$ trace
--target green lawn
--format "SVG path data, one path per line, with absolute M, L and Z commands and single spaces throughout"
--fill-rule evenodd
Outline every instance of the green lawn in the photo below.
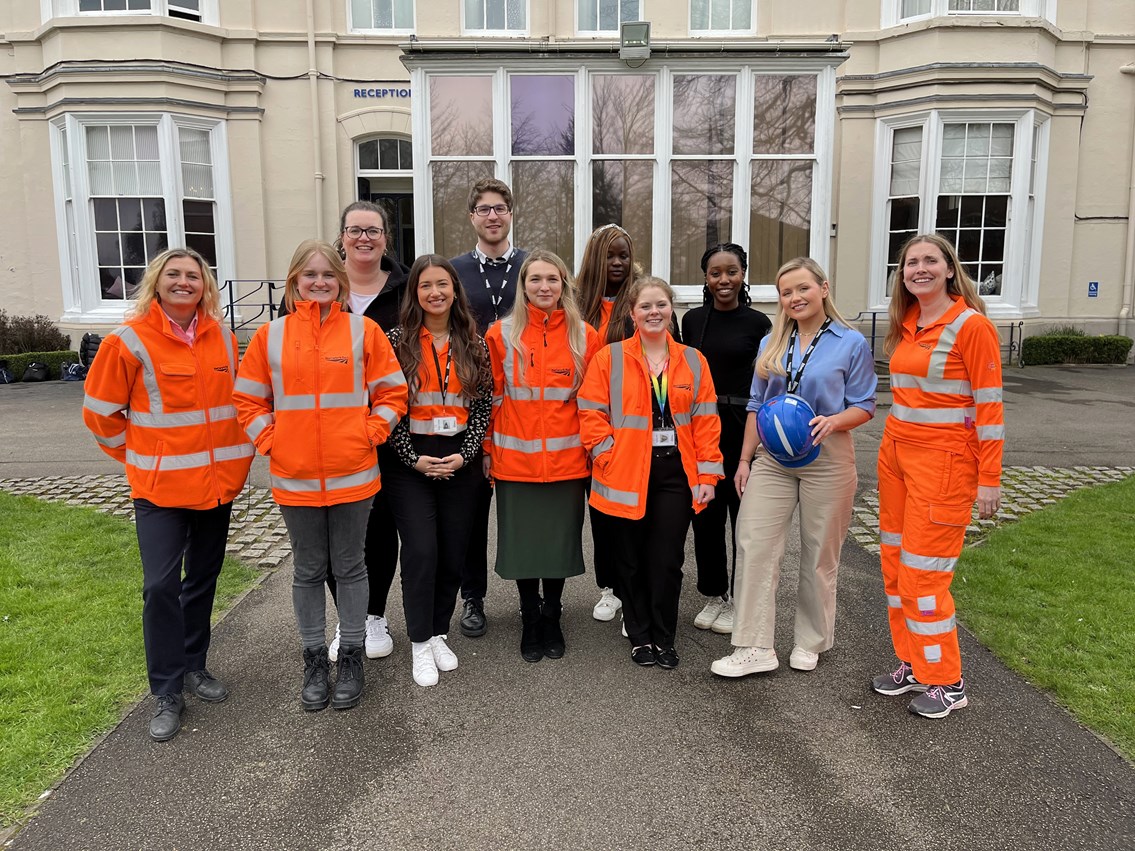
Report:
M 0 493 L 0 826 L 9 825 L 87 749 L 95 738 L 118 722 L 123 708 L 147 692 L 141 625 L 141 567 L 132 523 L 93 511 Z M 218 611 L 252 582 L 256 572 L 230 560 L 222 572 L 217 598 Z
M 1135 511 L 1135 480 L 1135 476 L 1120 482 L 1075 492 L 1055 505 L 993 531 L 983 545 L 965 550 L 953 586 L 960 618 L 999 657 L 1037 686 L 1049 691 L 1081 721 L 1113 742 L 1128 758 L 1135 759 Z

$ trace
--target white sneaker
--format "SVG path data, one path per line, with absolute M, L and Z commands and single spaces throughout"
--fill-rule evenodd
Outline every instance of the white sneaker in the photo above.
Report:
M 711 664 L 711 671 L 719 676 L 728 677 L 739 677 L 755 673 L 775 670 L 779 665 L 775 650 L 770 648 L 752 647 L 737 647 L 732 654 L 717 660 Z
M 601 597 L 593 609 L 593 618 L 599 621 L 606 622 L 611 621 L 622 606 L 621 600 L 616 596 L 611 588 L 601 588 Z
M 710 598 L 699 614 L 695 618 L 693 622 L 695 627 L 703 630 L 711 628 L 725 607 L 730 604 L 721 596 Z
M 808 651 L 796 645 L 791 652 L 789 663 L 790 667 L 796 670 L 805 671 L 811 671 L 815 669 L 819 658 L 819 654 L 814 652 Z
M 731 599 L 725 603 L 717 617 L 712 624 L 710 628 L 712 632 L 720 634 L 731 634 L 733 630 L 734 620 L 734 605 Z
M 340 644 L 340 628 L 338 623 L 335 632 L 335 636 L 328 648 L 328 660 L 333 663 L 337 662 L 338 658 L 338 652 Z
M 458 666 L 458 660 L 456 656 L 446 644 L 447 635 L 440 635 L 430 638 L 429 643 L 432 649 L 433 657 L 437 670 L 447 672 L 455 670 Z
M 412 642 L 412 653 L 413 675 L 414 680 L 419 686 L 428 687 L 438 684 L 438 670 L 435 660 L 432 640 L 425 642 Z
M 365 655 L 371 659 L 382 658 L 391 654 L 394 645 L 388 629 L 388 623 L 385 617 L 368 615 L 365 624 L 366 633 L 365 638 Z

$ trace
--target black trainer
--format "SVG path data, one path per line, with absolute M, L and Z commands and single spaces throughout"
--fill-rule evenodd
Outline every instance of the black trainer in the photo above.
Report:
M 181 694 L 157 695 L 155 709 L 150 722 L 149 732 L 152 739 L 159 742 L 168 741 L 177 735 L 181 726 L 181 717 L 185 710 L 185 701 Z
M 928 687 L 915 679 L 911 665 L 907 662 L 900 660 L 899 666 L 893 673 L 878 675 L 872 679 L 871 688 L 876 692 L 883 695 L 891 696 L 904 694 L 911 691 L 926 692 Z
M 229 691 L 226 685 L 214 677 L 206 668 L 196 671 L 188 672 L 184 678 L 184 688 L 193 694 L 199 699 L 206 702 L 222 702 L 229 696 Z
M 656 663 L 660 668 L 669 670 L 677 667 L 679 663 L 679 657 L 673 645 L 666 647 L 655 647 L 654 652 Z
M 318 711 L 327 707 L 330 698 L 328 649 L 324 646 L 317 648 L 305 648 L 303 652 L 304 664 L 304 677 L 301 695 L 301 701 L 306 711 Z
M 566 644 L 561 624 L 562 605 L 552 606 L 546 603 L 542 606 L 541 622 L 543 653 L 550 659 L 559 659 L 563 657 L 566 651 Z
M 487 630 L 487 622 L 483 607 L 483 599 L 470 597 L 464 600 L 463 612 L 459 624 L 462 634 L 467 637 L 479 637 L 484 635 Z
M 364 650 L 362 645 L 351 646 L 341 645 L 339 651 L 337 679 L 331 700 L 332 709 L 340 710 L 352 708 L 360 702 L 364 686 L 363 654 Z

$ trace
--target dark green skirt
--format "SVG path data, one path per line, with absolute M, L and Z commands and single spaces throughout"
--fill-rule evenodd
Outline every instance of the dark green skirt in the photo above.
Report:
M 497 480 L 494 484 L 497 516 L 497 552 L 495 570 L 504 580 L 538 578 L 566 578 L 582 574 L 585 570 L 582 549 L 582 531 L 585 508 L 585 479 L 558 482 L 536 483 Z

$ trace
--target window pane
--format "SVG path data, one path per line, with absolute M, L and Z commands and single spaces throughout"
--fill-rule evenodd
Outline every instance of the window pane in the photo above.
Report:
M 574 269 L 574 162 L 554 161 L 523 161 L 512 163 L 512 188 L 518 201 L 518 212 L 514 228 L 525 246 L 540 247 L 553 251 L 565 261 L 569 269 Z
M 388 29 L 393 27 L 393 9 L 391 0 L 372 0 L 373 14 L 374 27 Z
M 184 201 L 183 206 L 186 233 L 214 233 L 214 219 L 213 212 L 214 206 L 212 202 L 192 201 Z
M 931 0 L 902 0 L 901 12 L 900 13 L 903 18 L 908 17 L 929 14 L 931 5 Z
M 211 153 L 209 143 L 209 132 L 195 128 L 180 127 L 178 131 L 181 161 L 199 164 L 211 164 Z M 157 160 L 156 140 L 155 140 L 154 156 L 140 158 Z M 140 155 L 142 146 L 142 138 L 140 133 L 139 140 Z
M 486 23 L 484 28 L 492 30 L 501 30 L 505 29 L 505 12 L 506 0 L 484 0 L 486 9 L 485 14 Z
M 128 160 L 135 160 L 133 128 L 128 126 L 111 126 L 109 130 L 110 134 L 110 141 L 111 159 L 123 161 Z
M 394 27 L 401 29 L 413 29 L 413 4 L 414 0 L 394 0 Z
M 92 201 L 96 231 L 116 231 L 118 226 L 117 215 L 117 204 L 113 199 L 103 198 L 97 198 Z
M 511 75 L 512 151 L 513 155 L 573 155 L 575 151 L 574 142 L 574 78 L 569 76 L 541 76 Z
M 159 160 L 159 148 L 157 127 L 153 126 L 135 127 L 135 133 L 136 155 L 138 160 L 155 161 Z M 189 131 L 205 137 L 206 152 L 200 162 L 211 162 L 207 151 L 208 135 L 204 130 Z
M 379 168 L 384 169 L 398 169 L 398 148 L 397 139 L 380 139 L 378 143 L 379 149 Z
M 494 166 L 492 162 L 474 161 L 436 162 L 431 165 L 435 244 L 434 251 L 446 257 L 453 257 L 470 250 L 477 240 L 469 220 L 468 205 L 468 194 L 474 183 L 480 179 L 494 176 Z
M 166 225 L 164 207 L 164 200 L 151 198 L 142 199 L 143 213 L 143 219 L 145 230 L 164 233 L 166 230 Z
M 796 153 L 811 153 L 814 147 L 817 82 L 816 76 L 779 76 L 757 75 L 755 79 L 755 114 L 754 153 L 761 154 Z
M 654 77 L 642 75 L 596 75 L 592 80 L 592 103 L 593 149 L 595 154 L 650 154 L 654 153 L 655 95 Z
M 711 0 L 710 5 L 710 24 L 709 28 L 712 30 L 728 30 L 730 27 L 730 8 L 731 4 L 730 0 Z
M 753 177 L 751 190 L 750 253 L 750 268 L 749 279 L 751 283 L 774 283 L 776 270 L 788 259 L 810 255 L 810 235 L 813 161 L 764 161 L 753 162 Z
M 674 132 L 673 149 L 675 154 L 731 154 L 734 149 L 735 125 L 736 77 L 732 75 L 675 75 L 674 80 Z
M 1008 200 L 1007 196 L 977 195 L 973 196 L 939 196 L 936 229 L 951 240 L 957 248 L 959 256 L 972 278 L 977 282 L 981 295 L 1001 295 Z
M 186 233 L 186 245 L 200 253 L 211 267 L 217 266 L 216 256 L 215 237 L 212 233 L 204 234 L 190 234 Z
M 621 0 L 620 5 L 620 17 L 616 24 L 621 24 L 622 22 L 637 21 L 640 19 L 640 4 L 639 0 Z
M 526 0 L 508 0 L 507 23 L 507 29 L 512 30 L 522 30 L 526 28 L 525 13 Z
M 465 0 L 464 4 L 465 14 L 465 25 L 467 29 L 484 29 L 484 6 L 485 0 Z
M 649 271 L 652 247 L 653 180 L 654 167 L 651 161 L 592 161 L 592 229 L 611 223 L 618 224 L 630 233 L 635 245 L 635 260 Z
M 751 0 L 732 0 L 732 29 L 736 31 L 744 31 L 752 29 L 752 4 Z
M 87 154 L 89 160 L 110 160 L 109 128 L 104 126 L 91 126 L 86 128 Z
M 119 199 L 118 205 L 119 229 L 124 232 L 139 232 L 144 230 L 142 212 L 141 199 L 132 198 L 130 199 Z
M 413 169 L 412 145 L 410 141 L 406 140 L 399 140 L 399 164 L 401 169 Z
M 137 165 L 138 183 L 138 194 L 151 195 L 162 195 L 162 188 L 160 164 L 156 162 L 142 162 Z M 204 168 L 209 176 L 209 194 L 212 195 L 211 180 L 211 166 L 190 166 L 190 168 Z
M 121 260 L 119 236 L 117 233 L 96 233 L 97 260 L 100 266 L 112 266 L 121 264 Z
M 106 11 L 123 11 L 127 9 L 126 0 L 103 0 L 103 9 Z
M 378 169 L 378 140 L 370 140 L 359 144 L 358 151 L 358 167 L 363 170 L 373 170 Z
M 699 266 L 701 256 L 708 245 L 730 241 L 732 233 L 732 199 L 734 163 L 725 161 L 672 162 L 671 174 L 672 180 L 671 200 L 672 214 L 670 283 L 678 285 L 703 283 L 704 279 Z
M 493 148 L 492 78 L 487 76 L 465 77 L 436 76 L 430 79 L 431 148 L 435 156 L 492 156 Z
M 696 31 L 701 30 L 707 30 L 709 27 L 709 0 L 692 0 L 691 5 L 691 29 Z
M 890 186 L 890 194 L 894 196 L 915 195 L 919 190 L 922 149 L 922 127 L 917 127 L 897 129 L 893 135 L 892 152 L 892 166 Z
M 351 26 L 357 29 L 368 29 L 373 27 L 372 0 L 351 0 Z

